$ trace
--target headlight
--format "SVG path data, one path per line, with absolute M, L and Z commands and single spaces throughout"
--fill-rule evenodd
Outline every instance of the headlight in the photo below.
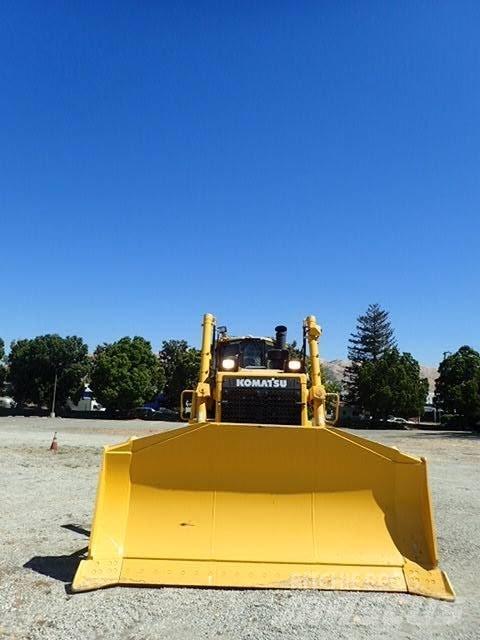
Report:
M 225 370 L 233 370 L 235 367 L 235 360 L 231 358 L 227 358 L 222 361 L 222 368 Z
M 301 361 L 299 360 L 290 360 L 288 363 L 288 369 L 292 371 L 298 371 L 301 369 L 302 365 Z

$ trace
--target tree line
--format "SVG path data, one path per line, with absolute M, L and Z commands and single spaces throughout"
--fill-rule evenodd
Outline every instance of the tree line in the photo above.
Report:
M 63 407 L 68 398 L 78 401 L 88 381 L 97 400 L 109 410 L 124 412 L 150 401 L 161 392 L 165 406 L 177 408 L 182 389 L 195 387 L 201 352 L 184 340 L 165 340 L 157 355 L 149 342 L 141 337 L 125 337 L 115 342 L 99 345 L 91 356 L 83 339 L 77 336 L 60 337 L 56 333 L 12 342 L 9 354 L 5 355 L 4 341 L 0 339 L 0 388 L 9 381 L 14 399 L 20 404 L 29 403 L 50 407 L 56 380 L 56 409 Z M 428 380 L 422 377 L 418 361 L 409 353 L 399 350 L 388 312 L 376 304 L 372 304 L 357 319 L 356 327 L 349 340 L 348 347 L 349 363 L 341 385 L 325 376 L 327 391 L 341 391 L 343 402 L 378 421 L 392 415 L 406 418 L 422 414 L 428 391 Z M 466 424 L 474 425 L 480 421 L 480 354 L 469 346 L 462 346 L 458 351 L 443 359 L 439 367 L 439 376 L 436 382 L 435 403 L 441 409 L 457 416 Z M 299 350 L 293 342 L 289 347 L 292 354 Z
M 351 364 L 345 370 L 343 385 L 345 402 L 370 415 L 374 420 L 383 419 L 391 415 L 408 418 L 422 414 L 428 392 L 428 379 L 422 378 L 419 362 L 408 352 L 400 352 L 389 317 L 389 313 L 377 304 L 370 304 L 365 314 L 358 316 L 356 327 L 349 340 L 348 355 Z M 434 404 L 445 412 L 453 414 L 463 426 L 476 426 L 480 421 L 480 353 L 468 346 L 462 346 L 454 353 L 443 359 L 439 366 L 439 375 L 435 382 Z
M 50 408 L 56 385 L 55 410 L 62 408 L 69 398 L 76 403 L 82 395 L 86 382 L 90 385 L 97 400 L 108 410 L 124 412 L 150 401 L 162 391 L 166 406 L 177 407 L 181 390 L 194 386 L 198 375 L 200 352 L 183 340 L 168 340 L 163 342 L 159 353 L 155 354 L 149 341 L 139 336 L 122 338 L 118 341 L 97 346 L 93 355 L 88 355 L 88 347 L 79 336 L 60 337 L 54 333 L 29 339 L 14 341 L 6 359 L 3 340 L 0 345 L 0 380 L 3 386 L 6 380 L 10 385 L 13 397 L 18 404 L 33 404 Z

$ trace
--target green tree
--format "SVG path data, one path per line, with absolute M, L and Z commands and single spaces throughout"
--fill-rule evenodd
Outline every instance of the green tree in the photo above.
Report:
M 9 369 L 9 378 L 13 388 L 13 396 L 18 403 L 29 402 L 42 406 L 50 407 L 53 395 L 55 375 L 57 375 L 57 384 L 55 408 L 62 407 L 69 397 L 78 398 L 83 388 L 83 384 L 89 370 L 88 348 L 81 338 L 76 336 L 62 337 L 55 334 L 49 334 L 29 339 L 24 339 L 12 343 L 10 353 L 8 357 Z
M 457 352 L 444 359 L 439 366 L 439 376 L 436 381 L 436 402 L 447 412 L 457 413 L 462 416 L 465 423 L 474 425 L 480 421 L 480 354 L 469 346 L 462 346 Z
M 419 414 L 423 409 L 428 391 L 428 380 L 420 377 L 420 366 L 410 353 L 400 353 L 396 347 L 386 351 L 374 360 L 364 362 L 359 368 L 356 381 L 357 405 L 361 409 L 368 412 L 375 418 L 385 418 L 392 414 L 397 416 L 408 417 Z
M 100 345 L 96 349 L 94 355 L 91 376 L 91 387 L 96 398 L 109 410 L 127 411 L 150 400 L 158 393 L 161 381 L 158 359 L 152 351 L 151 343 L 139 336 L 132 337 L 125 337 L 113 343 Z
M 5 352 L 3 339 L 0 338 L 0 393 L 2 392 L 6 377 L 6 368 L 4 364 Z
M 386 350 L 391 349 L 396 346 L 394 334 L 389 318 L 389 312 L 383 309 L 377 304 L 370 304 L 365 314 L 359 316 L 357 319 L 356 331 L 352 333 L 349 342 L 348 355 L 349 359 L 355 362 L 363 362 L 378 359 Z
M 175 408 L 179 407 L 180 401 L 180 394 L 185 389 L 195 389 L 198 380 L 200 361 L 200 351 L 197 349 L 188 345 L 187 341 L 183 340 L 169 340 L 163 342 L 159 357 L 160 368 L 162 377 L 165 382 L 164 391 L 167 405 Z
M 349 337 L 348 356 L 351 362 L 349 366 L 345 368 L 344 377 L 344 385 L 346 392 L 346 401 L 352 405 L 359 405 L 359 372 L 364 363 L 377 361 L 386 351 L 396 347 L 396 342 L 389 318 L 389 313 L 377 304 L 370 304 L 365 314 L 361 315 L 357 318 L 356 331 Z

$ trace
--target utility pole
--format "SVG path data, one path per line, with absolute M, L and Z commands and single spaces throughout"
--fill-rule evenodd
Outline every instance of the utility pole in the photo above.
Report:
M 50 415 L 51 419 L 55 417 L 55 404 L 56 400 L 57 380 L 57 369 L 55 369 L 54 386 L 53 393 L 51 410 Z
M 448 354 L 449 357 L 451 355 L 451 351 L 444 351 L 443 354 L 443 360 L 445 360 Z

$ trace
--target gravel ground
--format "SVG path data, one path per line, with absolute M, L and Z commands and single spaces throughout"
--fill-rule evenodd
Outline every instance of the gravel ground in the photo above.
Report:
M 448 573 L 458 596 L 454 604 L 416 596 L 377 593 L 173 588 L 132 588 L 120 587 L 72 595 L 69 586 L 80 558 L 86 550 L 102 446 L 165 427 L 162 423 L 89 421 L 18 417 L 0 419 L 0 539 L 3 547 L 0 556 L 0 638 L 93 640 L 107 638 L 155 640 L 189 638 L 241 639 L 314 638 L 423 638 L 478 638 L 480 618 L 480 584 L 479 571 L 480 527 L 479 512 L 480 480 L 478 465 L 479 438 L 471 434 L 448 432 L 363 431 L 361 435 L 398 447 L 408 453 L 427 456 L 430 464 L 430 479 L 436 513 L 441 565 Z M 56 456 L 48 451 L 53 432 L 58 430 L 59 452 Z

